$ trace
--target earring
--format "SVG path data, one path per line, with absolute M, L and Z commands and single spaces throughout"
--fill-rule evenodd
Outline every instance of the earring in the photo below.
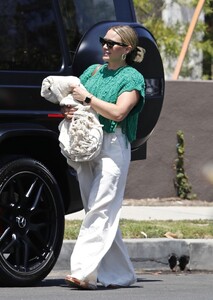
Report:
M 124 62 L 126 59 L 126 54 L 124 52 L 121 57 L 121 58 Z

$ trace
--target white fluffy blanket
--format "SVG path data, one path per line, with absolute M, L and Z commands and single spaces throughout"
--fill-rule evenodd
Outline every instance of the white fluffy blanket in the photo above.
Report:
M 99 122 L 96 112 L 89 106 L 85 106 L 81 103 L 73 98 L 70 92 L 70 87 L 72 83 L 80 85 L 83 87 L 80 82 L 79 78 L 72 76 L 48 76 L 43 80 L 41 90 L 41 96 L 53 103 L 61 105 L 71 105 L 76 107 L 77 109 L 71 121 L 64 119 L 59 125 L 59 140 L 62 154 L 66 157 L 68 162 L 72 167 L 77 168 L 76 162 L 80 162 L 92 160 L 94 158 L 100 153 L 103 137 L 103 133 L 102 126 Z

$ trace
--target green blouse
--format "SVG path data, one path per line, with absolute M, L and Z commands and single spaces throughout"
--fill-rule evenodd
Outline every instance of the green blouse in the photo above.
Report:
M 141 94 L 140 100 L 137 104 L 123 121 L 119 123 L 108 119 L 100 115 L 99 116 L 100 123 L 103 125 L 103 130 L 109 133 L 114 132 L 118 124 L 122 128 L 122 132 L 126 135 L 130 143 L 131 142 L 136 139 L 137 126 L 138 120 L 138 114 L 142 109 L 144 104 L 145 94 L 145 85 L 143 76 L 137 70 L 132 67 L 128 66 L 122 67 L 116 70 L 110 70 L 107 68 L 107 64 L 102 65 L 100 69 L 92 76 L 92 72 L 94 71 L 97 66 L 97 64 L 89 66 L 80 77 L 81 82 L 89 92 L 98 98 L 111 103 L 116 103 L 118 97 L 124 92 L 136 90 Z

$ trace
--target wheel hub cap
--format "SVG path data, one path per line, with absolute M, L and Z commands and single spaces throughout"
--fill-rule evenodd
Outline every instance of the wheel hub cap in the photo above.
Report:
M 18 223 L 19 228 L 24 228 L 25 227 L 27 222 L 25 218 L 22 216 L 17 216 L 16 219 L 17 225 Z

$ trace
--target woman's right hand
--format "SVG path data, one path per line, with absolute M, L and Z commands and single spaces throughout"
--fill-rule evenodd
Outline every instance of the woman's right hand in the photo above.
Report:
M 65 119 L 70 120 L 72 119 L 74 113 L 77 109 L 73 107 L 70 105 L 65 105 L 61 107 L 61 111 L 65 118 Z

